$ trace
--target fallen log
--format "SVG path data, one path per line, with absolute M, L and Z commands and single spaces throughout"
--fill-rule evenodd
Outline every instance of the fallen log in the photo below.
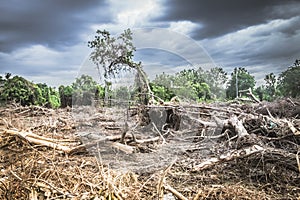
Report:
M 71 149 L 71 147 L 63 144 L 61 143 L 66 143 L 66 141 L 64 140 L 59 140 L 48 138 L 41 136 L 35 134 L 31 132 L 22 132 L 14 130 L 4 130 L 3 134 L 8 134 L 22 138 L 30 143 L 38 145 L 46 146 L 57 150 L 65 152 L 69 152 Z M 68 140 L 70 144 L 77 145 L 79 144 L 79 141 L 69 140 Z
M 264 155 L 271 154 L 273 158 L 275 155 L 279 155 L 283 157 L 287 158 L 292 161 L 293 159 L 297 165 L 298 166 L 294 166 L 296 170 L 300 170 L 300 162 L 297 154 L 291 153 L 282 149 L 270 147 L 265 147 L 258 145 L 252 145 L 252 146 L 237 150 L 232 150 L 227 153 L 223 154 L 222 153 L 219 157 L 215 157 L 207 159 L 196 165 L 192 168 L 192 171 L 198 171 L 210 168 L 211 167 L 218 164 L 229 161 L 239 158 L 243 158 L 248 157 L 254 154 L 263 153 Z
M 59 140 L 45 137 L 37 135 L 31 132 L 25 132 L 14 130 L 5 130 L 1 133 L 3 134 L 7 134 L 20 137 L 32 144 L 45 146 L 48 147 L 61 151 L 66 154 L 75 154 L 77 153 L 84 152 L 89 148 L 96 145 L 101 142 L 106 142 L 112 146 L 112 147 L 124 152 L 124 153 L 129 154 L 134 153 L 136 149 L 134 147 L 116 142 L 111 142 L 113 141 L 121 139 L 121 136 L 108 136 L 89 142 L 90 143 L 81 144 L 81 142 L 77 140 Z M 156 137 L 148 139 L 138 140 L 136 142 L 141 144 L 143 143 L 154 142 L 159 140 L 161 138 L 157 137 Z
M 253 146 L 238 150 L 233 150 L 225 154 L 223 154 L 218 157 L 216 157 L 210 158 L 198 164 L 193 167 L 193 171 L 197 171 L 206 169 L 211 167 L 215 165 L 225 161 L 229 161 L 238 158 L 243 158 L 251 155 L 257 153 L 261 152 L 265 150 L 264 148 L 258 145 L 253 145 Z

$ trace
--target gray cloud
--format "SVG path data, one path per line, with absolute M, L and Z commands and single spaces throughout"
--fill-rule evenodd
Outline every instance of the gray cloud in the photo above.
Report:
M 300 2 L 291 0 L 281 1 L 283 0 L 253 0 L 249 1 L 235 0 L 228 0 L 224 1 L 214 0 L 188 0 L 184 1 L 178 0 L 169 0 L 165 3 L 167 10 L 163 16 L 156 19 L 159 21 L 163 20 L 166 21 L 171 21 L 188 20 L 203 25 L 194 32 L 192 36 L 197 39 L 210 38 L 216 37 L 245 28 L 246 27 L 265 23 L 270 20 L 280 18 L 285 19 L 299 14 Z
M 41 1 L 37 0 L 29 0 L 27 1 L 17 0 L 11 1 L 3 1 L 0 5 L 0 52 L 9 52 L 21 47 L 28 45 L 42 44 L 51 48 L 60 48 L 64 46 L 68 46 L 80 41 L 80 34 L 86 30 L 91 23 L 103 23 L 109 21 L 110 15 L 105 8 L 106 4 L 104 1 L 92 0 L 45 0 Z
M 101 29 L 105 28 L 113 34 L 127 28 L 132 28 L 134 32 L 134 43 L 138 48 L 135 59 L 144 63 L 146 71 L 155 74 L 179 65 L 184 65 L 184 61 L 205 65 L 205 63 L 216 64 L 230 73 L 234 67 L 246 67 L 260 82 L 266 73 L 272 72 L 279 73 L 284 70 L 296 60 L 300 58 L 300 14 L 299 16 L 300 2 L 291 0 L 229 0 L 225 1 L 209 0 L 149 0 L 137 3 L 133 0 L 127 0 L 121 3 L 116 0 L 42 0 L 26 0 L 1 1 L 0 8 L 0 74 L 8 72 L 26 77 L 36 82 L 45 82 L 51 85 L 58 85 L 72 82 L 77 71 L 94 70 L 93 66 L 86 66 L 82 63 L 90 53 L 86 43 L 93 35 L 96 28 Z M 134 28 L 140 28 L 139 35 Z M 160 26 L 167 29 L 159 29 Z M 185 37 L 179 37 L 181 33 Z

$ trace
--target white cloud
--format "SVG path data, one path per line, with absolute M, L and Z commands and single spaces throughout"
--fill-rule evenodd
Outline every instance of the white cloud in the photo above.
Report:
M 129 28 L 132 29 L 146 27 L 156 27 L 158 22 L 152 23 L 151 19 L 158 17 L 164 12 L 163 1 L 161 0 L 145 0 L 141 1 L 131 0 L 124 1 L 114 0 L 109 0 L 109 11 L 113 17 L 112 21 L 108 23 L 94 24 L 91 25 L 91 30 L 93 34 L 97 30 L 107 30 L 113 34 L 118 34 L 124 30 Z
M 195 29 L 199 27 L 199 24 L 194 23 L 190 21 L 186 21 L 186 20 L 184 21 L 170 22 L 170 24 L 169 29 L 173 31 L 179 32 L 179 33 L 188 35 L 189 34 Z
M 58 51 L 54 50 L 42 45 L 34 45 L 24 48 L 19 49 L 8 54 L 1 53 L 0 58 L 3 62 L 2 61 L 1 73 L 9 72 L 13 75 L 21 75 L 28 79 L 37 83 L 41 82 L 46 83 L 52 86 L 58 86 L 62 84 L 68 84 L 72 83 L 82 67 L 83 62 L 89 54 L 89 49 L 82 44 L 80 44 L 64 49 L 64 51 Z
M 58 52 L 41 45 L 32 45 L 32 46 L 25 48 L 19 49 L 15 51 L 11 54 L 11 59 L 12 59 L 18 62 L 18 64 L 22 64 L 30 66 L 43 66 L 56 64 L 56 60 L 61 58 L 61 54 Z
M 131 0 L 124 1 L 114 0 L 109 0 L 110 4 L 111 10 L 115 16 L 115 23 L 118 24 L 126 25 L 128 27 L 141 27 L 149 25 L 149 21 L 151 18 L 159 16 L 162 12 L 163 9 L 161 5 L 161 1 L 157 0 L 145 0 L 141 1 Z

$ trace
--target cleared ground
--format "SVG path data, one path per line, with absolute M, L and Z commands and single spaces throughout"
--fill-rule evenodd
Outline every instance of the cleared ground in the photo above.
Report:
M 88 108 L 64 109 L 55 110 L 39 107 L 23 107 L 12 105 L 0 109 L 0 193 L 1 199 L 169 199 L 300 199 L 300 164 L 299 160 L 300 128 L 300 103 L 296 100 L 285 99 L 272 103 L 250 104 L 230 104 L 168 105 L 163 107 L 155 106 L 145 108 L 133 107 L 126 111 L 126 117 L 122 116 L 125 112 L 111 108 L 99 108 L 88 111 Z M 167 109 L 172 109 L 173 115 L 164 114 Z M 120 142 L 122 133 L 126 133 L 123 142 Z M 148 115 L 142 112 L 146 108 Z M 171 116 L 172 120 L 166 120 Z

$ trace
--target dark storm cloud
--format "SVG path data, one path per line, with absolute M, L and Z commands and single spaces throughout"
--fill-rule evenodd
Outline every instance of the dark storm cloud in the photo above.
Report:
M 188 20 L 202 25 L 198 30 L 195 30 L 192 36 L 196 39 L 211 38 L 216 37 L 242 29 L 246 27 L 268 22 L 269 20 L 276 19 L 286 19 L 294 16 L 299 15 L 300 5 L 300 1 L 284 0 L 228 0 L 224 1 L 216 0 L 169 0 L 165 2 L 166 10 L 165 14 L 157 20 L 172 21 Z
M 41 44 L 49 47 L 53 47 L 57 48 L 68 45 L 71 45 L 79 41 L 79 34 L 85 31 L 91 23 L 100 23 L 107 22 L 111 16 L 107 12 L 105 1 L 93 0 L 25 0 L 27 1 L 19 0 L 1 1 L 0 8 L 0 52 L 9 52 L 23 46 L 34 44 Z

